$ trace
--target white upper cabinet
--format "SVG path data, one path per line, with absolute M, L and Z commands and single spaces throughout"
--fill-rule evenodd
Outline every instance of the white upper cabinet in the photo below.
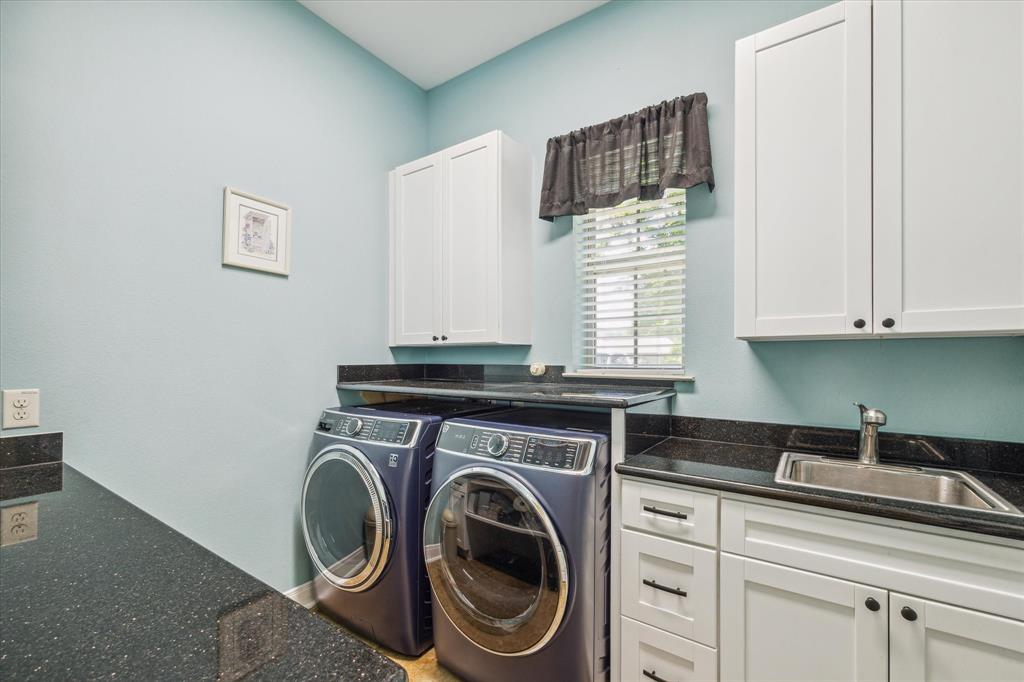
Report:
M 736 42 L 736 336 L 742 338 L 845 338 L 899 335 L 1024 334 L 1024 3 L 943 0 L 914 2 L 847 0 Z
M 905 2 L 876 2 L 874 9 L 874 193 L 875 330 L 887 334 L 929 334 L 1020 333 L 1024 328 L 1024 3 L 1015 1 L 938 0 Z
M 393 344 L 430 344 L 441 328 L 442 255 L 440 233 L 442 226 L 442 155 L 438 153 L 396 168 L 390 175 L 391 214 L 390 219 L 391 338 Z
M 871 305 L 871 8 L 868 2 L 846 2 L 831 6 L 736 42 L 736 332 L 739 337 L 810 336 L 870 333 Z
M 530 344 L 532 313 L 532 285 L 530 195 L 532 162 L 526 149 L 499 131 L 493 131 L 395 169 L 390 176 L 391 197 L 390 282 L 390 345 Z

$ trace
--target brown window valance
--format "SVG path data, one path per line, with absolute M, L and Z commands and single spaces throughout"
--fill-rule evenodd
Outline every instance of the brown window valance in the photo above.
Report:
M 557 216 L 586 214 L 589 209 L 615 206 L 630 198 L 651 199 L 660 198 L 666 189 L 691 187 L 704 182 L 714 190 L 707 113 L 707 97 L 704 92 L 676 98 L 609 121 L 549 139 L 544 168 L 539 217 L 551 221 Z

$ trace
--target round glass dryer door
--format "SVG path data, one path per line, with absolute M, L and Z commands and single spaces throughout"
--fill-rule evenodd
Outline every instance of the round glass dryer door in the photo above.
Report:
M 320 574 L 338 587 L 352 591 L 361 591 L 370 587 L 384 570 L 389 554 L 393 526 L 386 492 L 377 472 L 361 453 L 347 445 L 326 449 L 317 456 L 307 470 L 302 495 L 302 523 L 307 549 Z
M 531 654 L 544 646 L 554 635 L 564 616 L 568 594 L 568 574 L 564 552 L 552 522 L 534 495 L 515 477 L 490 467 L 475 467 L 457 472 L 441 486 L 428 507 L 424 530 L 425 564 L 436 599 L 450 621 L 465 636 L 492 653 L 511 656 Z

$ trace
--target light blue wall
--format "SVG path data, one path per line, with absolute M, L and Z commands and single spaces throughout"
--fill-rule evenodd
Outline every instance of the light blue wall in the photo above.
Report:
M 704 186 L 690 191 L 688 204 L 687 365 L 697 382 L 680 385 L 674 411 L 695 416 L 851 427 L 858 417 L 850 402 L 855 399 L 887 410 L 890 430 L 1024 441 L 1024 338 L 749 343 L 733 338 L 733 52 L 735 40 L 830 3 L 756 0 L 752 2 L 614 2 L 535 39 L 428 93 L 430 149 L 437 149 L 496 127 L 533 149 L 536 205 L 545 144 L 549 137 L 626 113 L 675 96 L 703 90 L 708 94 L 717 189 L 710 195 Z M 532 348 L 492 349 L 430 349 L 424 359 L 434 362 L 525 362 L 572 364 L 573 263 L 570 219 L 560 219 L 554 224 L 535 222 L 535 288 L 539 302 L 534 314 L 535 342 Z M 984 201 L 977 197 L 954 197 L 958 200 Z
M 385 336 L 385 178 L 387 169 L 426 152 L 425 93 L 293 2 L 3 3 L 0 18 L 0 203 L 1 377 L 5 388 L 40 387 L 44 430 L 64 430 L 66 461 L 278 589 L 286 589 L 308 578 L 297 522 L 299 492 L 314 419 L 322 407 L 335 401 L 334 374 L 338 362 L 391 362 Z M 291 278 L 221 267 L 222 189 L 226 184 L 288 203 L 295 211 Z

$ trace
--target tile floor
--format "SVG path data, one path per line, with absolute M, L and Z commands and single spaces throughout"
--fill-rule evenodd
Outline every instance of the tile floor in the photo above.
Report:
M 461 679 L 438 663 L 434 649 L 430 649 L 419 657 L 406 656 L 393 651 L 348 630 L 333 620 L 318 612 L 316 612 L 337 627 L 358 638 L 371 647 L 392 660 L 406 670 L 409 682 L 461 682 Z

